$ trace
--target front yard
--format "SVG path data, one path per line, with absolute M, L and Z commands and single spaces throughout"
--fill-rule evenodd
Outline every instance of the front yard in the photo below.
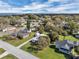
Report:
M 12 40 L 4 40 L 7 42 L 15 46 L 19 46 L 21 44 L 25 42 L 33 37 L 35 33 L 33 32 L 31 32 L 27 38 L 23 39 L 15 40 L 16 39 Z
M 30 48 L 30 43 L 29 43 L 25 45 L 20 49 L 24 49 L 23 50 L 28 52 L 40 58 L 41 59 L 70 59 L 70 57 L 69 56 L 58 51 L 55 47 L 55 46 L 45 48 L 44 50 L 40 51 L 37 53 L 31 49 Z M 73 41 L 79 41 L 79 39 L 77 39 L 72 36 L 65 36 L 65 39 Z M 64 36 L 61 36 L 60 34 L 59 38 L 60 36 L 60 40 L 63 40 Z
M 55 49 L 55 46 L 45 48 L 44 50 L 40 51 L 37 53 L 31 49 L 30 48 L 30 43 L 29 43 L 25 45 L 20 49 L 24 49 L 23 50 L 32 54 L 40 58 L 41 59 L 69 59 L 69 56 L 62 53 Z

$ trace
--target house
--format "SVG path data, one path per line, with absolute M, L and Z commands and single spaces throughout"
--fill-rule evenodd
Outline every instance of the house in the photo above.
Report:
M 37 31 L 35 35 L 35 37 L 40 37 L 41 34 Z
M 33 37 L 31 41 L 33 43 L 37 42 L 39 39 L 39 37 Z
M 16 31 L 16 27 L 8 26 L 10 27 L 7 27 L 2 30 L 3 32 L 12 31 Z
M 28 34 L 27 29 L 23 29 L 15 33 L 10 34 L 15 37 L 21 38 L 25 38 L 29 36 L 29 32 Z
M 79 56 L 73 56 L 73 59 L 79 59 Z
M 66 29 L 70 29 L 70 27 L 68 23 L 64 23 L 66 24 L 63 24 L 63 28 Z
M 31 42 L 33 42 L 33 43 L 37 41 L 38 41 L 40 36 L 48 36 L 44 34 L 41 34 L 37 31 L 35 35 L 36 36 L 32 38 Z
M 79 31 L 75 32 L 73 32 L 73 35 L 74 37 L 79 39 Z
M 74 44 L 74 46 L 79 46 L 79 42 L 75 41 L 73 42 Z
M 56 44 L 56 48 L 60 50 L 58 51 L 64 52 L 62 53 L 70 54 L 72 49 L 74 45 L 72 41 L 66 40 L 61 41 L 57 40 L 55 44 Z
M 37 29 L 35 28 L 38 28 L 40 25 L 41 23 L 42 25 L 41 20 L 33 20 L 35 19 L 32 20 L 27 20 L 27 23 L 29 21 L 30 23 L 30 28 L 32 31 Z
M 35 35 L 36 36 L 32 38 L 31 42 L 35 42 L 38 41 L 41 34 L 37 31 Z
M 27 29 L 22 29 L 24 30 L 20 30 L 17 34 L 17 37 L 20 38 L 25 38 L 29 36 L 29 32 L 28 34 Z
M 21 27 L 26 27 L 26 22 L 27 24 L 26 20 L 26 18 L 25 20 L 22 16 L 21 18 L 17 20 L 15 26 L 18 27 L 23 26 Z

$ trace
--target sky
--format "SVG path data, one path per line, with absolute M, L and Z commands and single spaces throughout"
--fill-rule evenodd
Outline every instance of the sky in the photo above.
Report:
M 0 0 L 0 13 L 79 13 L 79 0 Z

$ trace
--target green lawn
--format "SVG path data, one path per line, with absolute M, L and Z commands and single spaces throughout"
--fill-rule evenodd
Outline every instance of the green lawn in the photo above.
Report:
M 18 59 L 18 58 L 10 54 L 6 56 L 0 59 Z
M 0 55 L 5 52 L 5 50 L 1 48 L 0 49 Z
M 30 43 L 29 43 L 25 45 L 20 49 L 24 49 L 23 50 L 28 52 L 36 56 L 41 59 L 69 59 L 68 55 L 66 55 L 62 53 L 57 50 L 56 50 L 55 46 L 50 47 L 52 48 L 48 47 L 44 49 L 45 50 L 40 51 L 37 53 L 31 49 L 29 49 L 30 45 Z
M 72 36 L 65 36 L 65 37 L 60 35 L 59 38 L 61 40 L 65 40 L 63 39 L 74 41 L 79 41 L 79 39 L 76 38 Z
M 48 47 L 41 51 L 40 51 L 37 53 L 31 49 L 29 49 L 30 45 L 30 43 L 29 43 L 25 45 L 20 49 L 24 49 L 23 50 L 28 52 L 40 58 L 41 59 L 70 59 L 70 57 L 69 56 L 58 51 L 55 47 L 56 46 L 52 46 L 52 48 Z M 65 39 L 73 41 L 79 41 L 79 39 L 77 39 L 72 36 L 65 36 Z M 60 40 L 63 40 L 64 36 L 61 36 L 60 34 Z
M 35 33 L 33 32 L 31 32 L 27 38 L 18 40 L 4 40 L 7 42 L 15 46 L 18 46 L 26 41 L 30 39 L 34 36 Z

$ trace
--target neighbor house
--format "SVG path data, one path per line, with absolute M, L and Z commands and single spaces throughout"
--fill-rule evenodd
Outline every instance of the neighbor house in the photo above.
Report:
M 74 31 L 73 34 L 73 36 L 79 39 L 79 31 Z
M 10 35 L 20 38 L 25 38 L 29 36 L 29 34 L 27 30 L 28 29 L 24 29 L 22 30 L 21 30 L 15 33 L 13 33 Z
M 24 30 L 20 30 L 17 34 L 17 37 L 21 38 L 25 38 L 29 36 L 29 32 L 28 34 L 27 29 L 22 29 Z
M 26 27 L 26 22 L 27 24 L 26 18 L 25 20 L 22 16 L 21 18 L 17 20 L 15 26 L 18 27 L 22 27 L 20 26 L 25 27 Z
M 72 59 L 79 59 L 79 56 L 72 56 Z
M 16 31 L 16 27 L 10 26 L 7 27 L 2 30 L 3 32 L 12 31 Z
M 70 54 L 73 47 L 74 47 L 74 43 L 72 41 L 66 40 L 61 41 L 57 40 L 55 44 L 56 44 L 56 48 L 60 50 L 58 51 L 64 52 L 62 53 Z
M 30 29 L 32 30 L 36 30 L 36 28 L 37 28 L 42 24 L 41 20 L 36 20 L 32 19 L 34 20 L 26 20 L 30 22 Z

